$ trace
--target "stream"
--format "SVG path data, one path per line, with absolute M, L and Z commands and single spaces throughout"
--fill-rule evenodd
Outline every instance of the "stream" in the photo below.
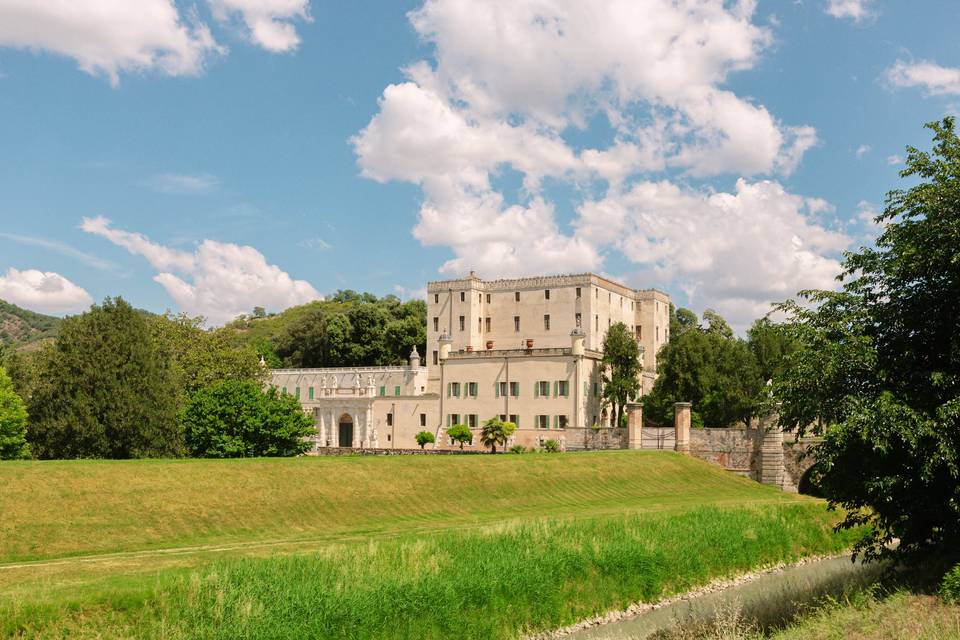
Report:
M 667 629 L 707 623 L 738 608 L 741 619 L 755 622 L 762 629 L 781 626 L 792 618 L 798 609 L 810 604 L 827 595 L 838 596 L 850 588 L 864 587 L 878 580 L 886 565 L 879 563 L 852 563 L 849 556 L 817 560 L 763 575 L 749 581 L 712 592 L 681 599 L 618 621 L 582 629 L 563 637 L 580 640 L 643 640 L 655 632 Z

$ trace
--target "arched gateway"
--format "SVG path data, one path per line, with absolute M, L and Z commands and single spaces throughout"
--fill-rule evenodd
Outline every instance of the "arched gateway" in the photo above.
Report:
M 348 414 L 344 412 L 339 419 L 338 424 L 338 443 L 340 447 L 352 447 L 353 443 L 354 425 L 352 417 Z

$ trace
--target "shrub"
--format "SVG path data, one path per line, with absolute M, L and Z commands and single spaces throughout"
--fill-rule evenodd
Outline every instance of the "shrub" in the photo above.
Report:
M 509 450 L 510 453 L 522 454 L 522 453 L 526 452 L 526 448 L 522 445 L 517 444 L 512 446 L 511 446 Z
M 944 577 L 940 589 L 940 595 L 943 600 L 949 603 L 960 603 L 960 564 L 956 564 Z
M 553 439 L 549 439 L 544 442 L 543 447 L 544 451 L 551 453 L 555 453 L 560 452 L 560 444 L 557 440 Z
M 435 437 L 433 433 L 428 431 L 421 431 L 416 434 L 415 438 L 417 443 L 421 449 L 424 449 L 425 445 L 435 442 Z

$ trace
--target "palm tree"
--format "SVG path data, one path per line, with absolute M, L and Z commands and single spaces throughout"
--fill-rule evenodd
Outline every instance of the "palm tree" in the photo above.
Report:
M 495 416 L 484 422 L 480 436 L 480 440 L 483 445 L 491 448 L 491 453 L 496 453 L 496 449 L 497 445 L 505 446 L 508 439 L 516 429 L 516 425 L 512 422 L 499 420 L 501 419 Z

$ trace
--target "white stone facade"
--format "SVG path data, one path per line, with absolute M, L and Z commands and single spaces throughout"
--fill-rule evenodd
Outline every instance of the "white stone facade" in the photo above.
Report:
M 425 430 L 435 433 L 437 447 L 451 447 L 445 431 L 452 423 L 466 424 L 477 431 L 484 421 L 495 415 L 519 423 L 512 443 L 538 447 L 549 438 L 565 443 L 565 430 L 610 425 L 600 402 L 601 347 L 608 327 L 622 321 L 636 338 L 643 351 L 642 390 L 648 393 L 656 376 L 656 353 L 669 338 L 669 296 L 656 290 L 634 290 L 593 274 L 484 281 L 472 274 L 466 279 L 427 283 L 427 341 L 426 366 L 420 366 L 420 355 L 411 353 L 411 366 L 333 369 L 273 370 L 272 383 L 298 396 L 305 409 L 316 417 L 318 432 L 314 447 L 337 446 L 384 448 L 415 448 L 415 433 Z M 477 437 L 466 449 L 480 448 Z

